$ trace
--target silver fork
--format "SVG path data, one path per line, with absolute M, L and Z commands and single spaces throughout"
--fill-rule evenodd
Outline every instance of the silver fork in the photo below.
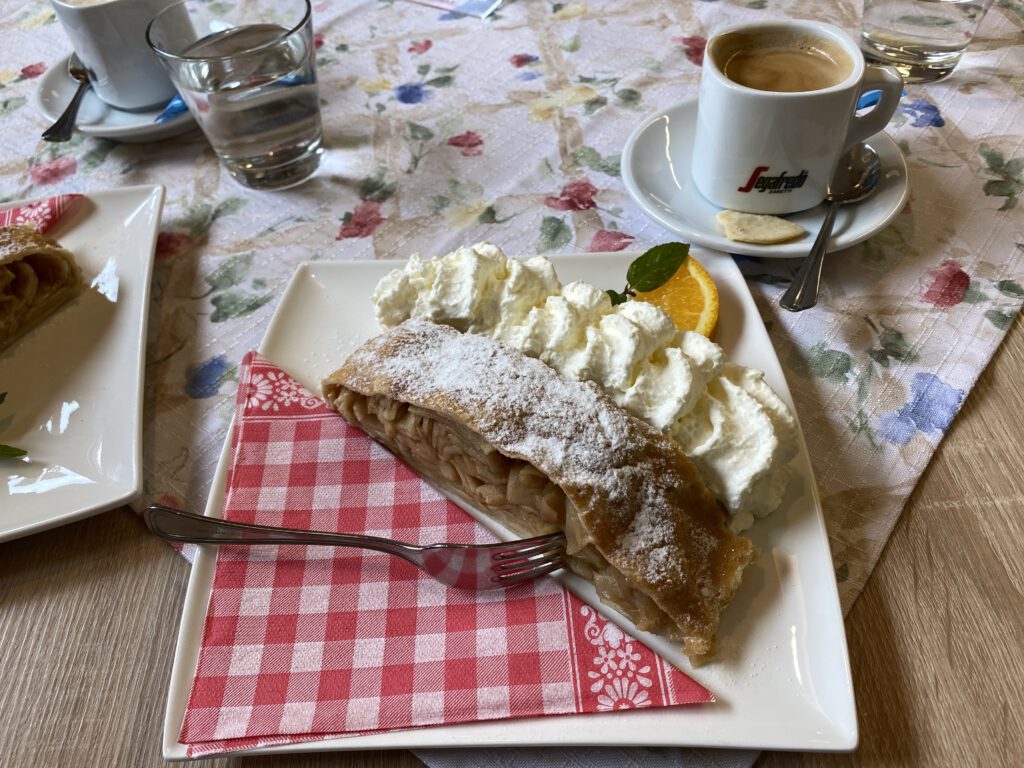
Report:
M 159 505 L 151 505 L 142 513 L 147 525 L 158 537 L 171 542 L 251 545 L 274 544 L 322 545 L 368 549 L 394 555 L 411 563 L 438 581 L 453 587 L 475 590 L 503 588 L 536 578 L 562 568 L 565 563 L 565 537 L 561 532 L 520 540 L 481 545 L 440 543 L 426 546 L 418 546 L 378 537 L 236 523 Z

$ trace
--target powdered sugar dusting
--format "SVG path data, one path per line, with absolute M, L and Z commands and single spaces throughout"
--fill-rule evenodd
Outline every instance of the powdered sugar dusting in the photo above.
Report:
M 379 337 L 380 343 L 364 346 L 348 360 L 353 367 L 373 362 L 377 374 L 393 381 L 395 390 L 389 394 L 413 402 L 426 402 L 439 397 L 449 400 L 459 411 L 472 414 L 489 439 L 507 454 L 574 468 L 574 480 L 589 484 L 600 483 L 612 494 L 617 478 L 607 469 L 614 452 L 637 450 L 639 441 L 629 416 L 613 406 L 594 384 L 564 380 L 540 361 L 516 354 L 485 337 L 459 333 L 447 327 L 416 319 L 404 323 L 397 331 Z M 388 355 L 378 356 L 378 347 L 387 344 Z

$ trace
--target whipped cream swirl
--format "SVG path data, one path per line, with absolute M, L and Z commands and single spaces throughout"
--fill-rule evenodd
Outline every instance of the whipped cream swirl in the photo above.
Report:
M 764 381 L 763 373 L 727 361 L 721 348 L 699 333 L 677 331 L 669 317 L 649 303 L 634 300 L 613 307 L 606 292 L 584 282 L 561 284 L 550 261 L 540 256 L 524 261 L 507 258 L 496 245 L 481 243 L 432 260 L 413 255 L 403 268 L 393 270 L 379 282 L 372 297 L 379 322 L 387 329 L 415 316 L 451 326 L 461 331 L 488 336 L 545 362 L 566 379 L 594 381 L 621 407 L 673 437 L 693 461 L 706 484 L 729 511 L 731 528 L 739 532 L 778 506 L 789 481 L 790 463 L 798 448 L 797 425 L 790 410 Z

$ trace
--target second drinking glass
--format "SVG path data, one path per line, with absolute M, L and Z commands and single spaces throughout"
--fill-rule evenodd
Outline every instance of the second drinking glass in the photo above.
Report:
M 231 175 L 243 185 L 256 189 L 281 189 L 299 184 L 315 172 L 320 163 L 322 130 L 316 77 L 311 9 L 308 0 L 258 0 L 225 9 L 224 5 L 185 0 L 165 8 L 150 24 L 146 36 L 209 141 Z
M 894 66 L 899 70 L 907 82 L 928 82 L 942 78 L 952 73 L 972 39 L 993 0 L 865 0 L 860 48 L 869 60 Z

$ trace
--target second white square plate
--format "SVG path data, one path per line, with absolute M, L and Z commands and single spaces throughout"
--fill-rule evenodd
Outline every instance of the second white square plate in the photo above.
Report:
M 107 510 L 129 501 L 141 491 L 141 422 L 144 361 L 151 273 L 164 195 L 162 186 L 142 186 L 86 193 L 84 201 L 47 233 L 72 252 L 82 269 L 88 288 L 0 355 L 0 391 L 8 394 L 0 409 L 0 441 L 29 451 L 26 459 L 0 461 L 0 541 L 12 539 Z

